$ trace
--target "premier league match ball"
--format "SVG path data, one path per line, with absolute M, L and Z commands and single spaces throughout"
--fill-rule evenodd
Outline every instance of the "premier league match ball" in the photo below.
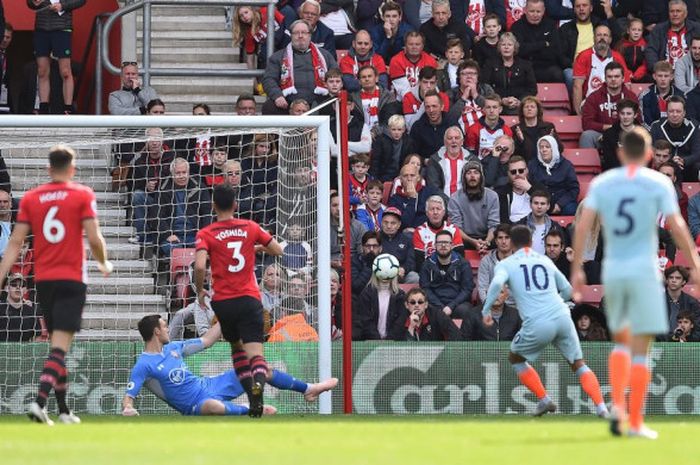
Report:
M 386 253 L 377 256 L 374 260 L 372 267 L 374 275 L 379 279 L 386 280 L 392 279 L 398 275 L 400 265 L 396 257 L 390 254 Z

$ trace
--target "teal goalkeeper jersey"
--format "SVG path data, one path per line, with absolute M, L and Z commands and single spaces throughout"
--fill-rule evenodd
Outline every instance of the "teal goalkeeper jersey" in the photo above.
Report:
M 584 203 L 585 207 L 593 210 L 600 216 L 605 242 L 605 250 L 603 266 L 604 273 L 612 271 L 617 278 L 648 278 L 649 274 L 658 271 L 658 222 L 660 215 L 668 216 L 679 212 L 677 197 L 672 183 L 669 178 L 658 172 L 647 168 L 630 165 L 610 170 L 596 178 L 591 185 Z
M 499 262 L 496 266 L 494 272 L 494 277 L 489 287 L 482 312 L 485 315 L 489 313 L 493 303 L 498 296 L 503 285 L 507 284 L 511 295 L 514 299 L 524 325 L 528 324 L 539 319 L 544 319 L 570 312 L 563 299 L 569 299 L 571 292 L 571 286 L 565 277 L 548 257 L 544 256 L 529 248 L 522 248 L 509 257 Z

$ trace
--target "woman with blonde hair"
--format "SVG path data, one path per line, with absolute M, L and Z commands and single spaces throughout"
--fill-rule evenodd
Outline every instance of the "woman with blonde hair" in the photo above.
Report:
M 392 332 L 397 325 L 396 321 L 406 316 L 404 307 L 405 293 L 399 288 L 398 276 L 388 280 L 379 278 L 372 272 L 371 279 L 353 304 L 353 340 L 397 340 Z

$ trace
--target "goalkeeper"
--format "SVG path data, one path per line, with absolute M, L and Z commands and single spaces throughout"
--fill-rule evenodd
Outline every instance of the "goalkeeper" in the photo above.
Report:
M 150 315 L 141 319 L 138 324 L 138 329 L 145 342 L 144 350 L 132 369 L 123 402 L 123 415 L 130 416 L 139 415 L 133 404 L 143 385 L 158 397 L 183 415 L 244 415 L 248 413 L 248 407 L 234 404 L 231 400 L 243 394 L 244 390 L 240 384 L 234 370 L 229 370 L 215 377 L 199 377 L 190 372 L 183 358 L 211 347 L 221 336 L 220 324 L 216 323 L 201 338 L 175 342 L 170 342 L 167 323 L 158 315 Z M 277 370 L 268 370 L 268 382 L 279 389 L 296 391 L 303 394 L 305 399 L 310 402 L 316 400 L 320 394 L 335 387 L 338 381 L 335 377 L 319 383 L 305 383 Z M 264 413 L 271 414 L 276 412 L 275 407 L 265 406 Z

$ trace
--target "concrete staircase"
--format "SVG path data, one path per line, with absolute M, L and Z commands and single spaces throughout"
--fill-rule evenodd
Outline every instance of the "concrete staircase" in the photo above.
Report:
M 158 313 L 167 316 L 165 296 L 155 290 L 151 261 L 141 260 L 139 246 L 131 244 L 127 240 L 134 234 L 133 228 L 127 225 L 126 210 L 123 206 L 123 194 L 113 193 L 109 191 L 111 178 L 108 171 L 109 145 L 105 145 L 103 150 L 78 150 L 78 173 L 75 180 L 91 187 L 96 193 L 100 223 L 107 245 L 109 256 L 115 267 L 113 274 L 106 278 L 102 277 L 85 243 L 88 259 L 88 294 L 83 316 L 83 330 L 77 335 L 79 339 L 104 340 L 127 339 L 140 340 L 136 327 L 137 320 L 148 314 Z M 48 180 L 46 173 L 46 148 L 19 151 L 11 149 L 2 150 L 12 180 L 13 195 L 19 198 L 28 190 Z
M 239 48 L 232 45 L 232 32 L 225 29 L 225 8 L 221 6 L 152 6 L 151 25 L 151 64 L 160 67 L 194 69 L 246 69 L 245 63 L 239 63 Z M 253 78 L 214 77 L 152 77 L 151 84 L 165 103 L 167 114 L 191 114 L 193 104 L 204 103 L 209 105 L 214 114 L 232 114 L 237 96 L 242 93 L 253 93 Z M 137 20 L 137 40 L 138 60 L 142 61 L 143 24 L 140 14 Z

